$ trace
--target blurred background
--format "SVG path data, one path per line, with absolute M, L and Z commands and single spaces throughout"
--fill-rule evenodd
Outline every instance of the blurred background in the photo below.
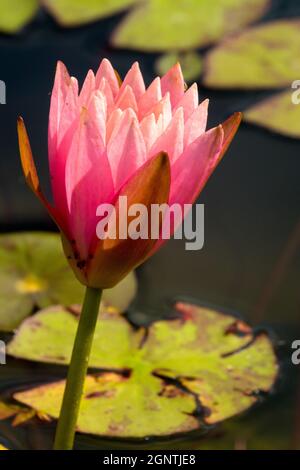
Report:
M 209 0 L 110 0 L 44 0 L 0 1 L 0 79 L 6 84 L 6 104 L 0 104 L 1 142 L 0 175 L 0 226 L 2 232 L 29 230 L 56 230 L 46 213 L 25 185 L 19 162 L 16 133 L 16 117 L 21 114 L 26 122 L 43 188 L 49 194 L 47 154 L 47 130 L 49 103 L 56 62 L 59 58 L 81 82 L 89 68 L 95 70 L 103 57 L 107 57 L 123 77 L 133 61 L 138 60 L 147 85 L 179 58 L 188 83 L 198 82 L 201 99 L 210 98 L 209 127 L 218 124 L 235 111 L 243 111 L 246 117 L 228 152 L 208 183 L 199 200 L 205 204 L 205 246 L 200 252 L 184 250 L 184 241 L 172 240 L 138 271 L 139 287 L 132 314 L 137 322 L 146 323 L 163 315 L 164 304 L 175 296 L 184 296 L 237 313 L 252 324 L 270 326 L 277 337 L 283 372 L 274 396 L 250 413 L 226 423 L 210 436 L 178 440 L 167 443 L 141 443 L 142 448 L 160 448 L 258 448 L 275 449 L 300 448 L 300 383 L 299 366 L 291 365 L 291 341 L 300 338 L 300 213 L 300 105 L 291 103 L 292 83 L 300 78 L 300 2 L 296 0 L 220 0 L 213 2 Z M 42 437 L 35 437 L 40 432 L 32 427 L 19 428 L 16 435 L 12 436 L 8 426 L 0 423 L 0 434 L 13 441 L 17 447 L 34 446 L 37 438 L 47 443 L 48 429 L 44 425 Z M 13 373 L 1 368 L 2 381 L 14 374 L 47 374 L 43 366 L 13 365 Z M 81 436 L 77 445 L 82 448 L 104 447 L 119 448 L 121 444 L 104 442 Z

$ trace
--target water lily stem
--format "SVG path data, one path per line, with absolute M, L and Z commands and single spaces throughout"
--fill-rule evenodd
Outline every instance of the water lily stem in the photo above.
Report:
M 79 412 L 85 379 L 88 366 L 90 353 L 97 321 L 102 290 L 88 287 L 87 286 L 81 314 L 72 353 L 65 390 L 55 437 L 54 450 L 71 450 L 73 447 L 76 425 Z

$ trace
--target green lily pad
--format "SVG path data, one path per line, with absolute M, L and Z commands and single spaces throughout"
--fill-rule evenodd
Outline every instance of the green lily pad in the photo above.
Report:
M 6 33 L 14 33 L 18 31 L 28 23 L 33 17 L 36 13 L 39 7 L 39 0 L 0 0 L 0 31 Z
M 84 287 L 79 284 L 69 267 L 62 250 L 59 234 L 37 232 L 31 233 L 0 235 L 0 331 L 11 331 L 20 325 L 23 319 L 32 313 L 35 307 L 41 308 L 55 304 L 71 305 L 82 301 L 84 293 Z M 136 292 L 136 280 L 133 273 L 115 287 L 104 292 L 103 300 L 121 309 L 126 309 Z
M 101 369 L 100 373 L 87 376 L 78 426 L 80 432 L 119 437 L 137 437 L 169 435 L 204 428 L 208 424 L 215 424 L 247 409 L 258 400 L 258 391 L 266 393 L 273 387 L 278 371 L 278 365 L 271 341 L 266 333 L 255 334 L 249 326 L 231 316 L 206 308 L 177 301 L 175 308 L 179 318 L 155 322 L 146 330 L 133 328 L 121 314 L 104 312 L 97 326 L 89 367 Z M 8 353 L 16 357 L 37 361 L 65 364 L 69 362 L 73 340 L 78 321 L 77 316 L 62 308 L 47 309 L 24 321 L 8 348 Z M 53 418 L 58 418 L 64 385 L 64 381 L 44 385 L 14 394 L 14 399 Z
M 61 25 L 70 27 L 71 26 L 76 26 L 100 19 L 117 13 L 127 8 L 140 0 L 63 0 L 41 0 L 43 5 L 52 13 L 55 18 Z
M 260 102 L 244 112 L 244 120 L 250 123 L 256 124 L 274 132 L 294 138 L 300 138 L 300 103 L 298 104 L 292 102 L 292 90 L 288 90 L 266 99 Z
M 193 51 L 184 53 L 172 52 L 163 55 L 156 60 L 155 66 L 157 73 L 161 76 L 165 74 L 172 66 L 178 62 L 180 62 L 184 78 L 188 82 L 198 80 L 202 71 L 202 60 L 201 55 Z
M 204 66 L 205 71 L 204 82 L 206 86 L 217 88 L 231 88 L 250 89 L 277 88 L 289 85 L 300 75 L 300 19 L 294 20 L 281 20 L 263 24 L 236 35 L 226 40 L 206 55 Z
M 233 32 L 261 17 L 267 9 L 270 4 L 269 0 L 186 0 L 182 1 L 166 0 L 149 0 L 140 3 L 132 10 L 119 26 L 113 36 L 113 44 L 118 47 L 138 49 L 146 51 L 183 50 L 203 46 L 216 41 L 225 35 Z

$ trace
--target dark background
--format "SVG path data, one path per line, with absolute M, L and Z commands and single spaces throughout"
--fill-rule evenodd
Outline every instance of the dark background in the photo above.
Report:
M 184 241 L 171 241 L 139 270 L 139 293 L 134 306 L 139 311 L 138 321 L 146 321 L 161 315 L 163 302 L 177 295 L 190 296 L 204 302 L 235 311 L 254 324 L 262 323 L 271 326 L 279 338 L 285 341 L 285 353 L 289 357 L 291 340 L 300 338 L 300 183 L 300 141 L 283 137 L 243 123 L 228 152 L 204 190 L 199 201 L 205 204 L 205 248 L 198 252 L 184 250 Z M 26 186 L 20 169 L 16 133 L 16 119 L 19 114 L 24 117 L 31 139 L 33 150 L 43 186 L 49 195 L 47 156 L 47 128 L 49 103 L 56 61 L 61 58 L 72 74 L 83 80 L 88 68 L 96 69 L 103 56 L 109 58 L 122 77 L 133 62 L 138 59 L 147 85 L 154 79 L 154 62 L 157 55 L 124 50 L 115 50 L 110 47 L 109 36 L 121 15 L 83 27 L 67 30 L 58 27 L 45 12 L 40 11 L 37 18 L 18 36 L 0 35 L 0 79 L 5 81 L 7 89 L 7 105 L 0 105 L 1 152 L 0 163 L 0 231 L 43 229 L 55 230 L 46 213 Z M 263 427 L 263 437 L 269 439 L 268 447 L 292 446 L 298 432 L 295 404 L 297 366 L 291 366 L 288 373 L 290 378 L 283 380 L 275 397 L 250 418 L 240 418 L 238 426 L 246 432 L 252 426 Z M 272 92 L 213 92 L 203 87 L 199 80 L 201 98 L 210 97 L 209 126 L 214 125 L 222 121 L 233 112 L 242 110 Z M 296 0 L 275 0 L 264 21 L 281 17 L 300 16 L 300 2 Z M 207 445 L 213 448 L 226 441 L 210 440 Z M 81 442 L 86 445 L 87 437 L 81 437 Z

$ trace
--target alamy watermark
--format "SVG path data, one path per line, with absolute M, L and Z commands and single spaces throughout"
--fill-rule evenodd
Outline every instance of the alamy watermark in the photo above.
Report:
M 291 96 L 291 100 L 293 104 L 298 105 L 300 104 L 300 80 L 294 80 L 291 85 L 291 88 L 296 91 L 293 91 Z
M 6 104 L 6 85 L 4 81 L 0 80 L 0 104 Z
M 124 240 L 129 238 L 133 240 L 143 239 L 160 240 L 169 240 L 172 236 L 176 239 L 183 239 L 187 240 L 185 244 L 186 250 L 199 250 L 203 248 L 204 244 L 204 204 L 198 204 L 193 207 L 191 203 L 182 205 L 177 203 L 171 205 L 167 204 L 151 204 L 150 207 L 139 203 L 128 205 L 127 196 L 119 196 L 117 208 L 112 204 L 101 204 L 97 207 L 96 216 L 101 218 L 97 224 L 96 229 L 97 237 L 102 240 Z
M 4 341 L 0 340 L 0 365 L 5 365 L 6 363 L 6 346 Z
M 294 365 L 299 365 L 300 363 L 300 340 L 294 340 L 291 346 L 291 348 L 295 351 L 292 353 L 291 360 Z

